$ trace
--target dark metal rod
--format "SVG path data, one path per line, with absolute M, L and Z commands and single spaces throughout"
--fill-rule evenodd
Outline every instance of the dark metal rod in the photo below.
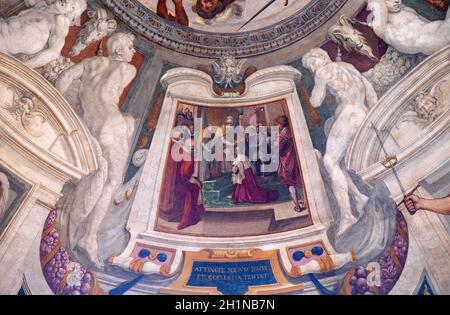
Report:
M 241 30 L 243 28 L 247 25 L 259 15 L 271 5 L 277 0 L 270 0 L 270 2 L 269 2 L 255 14 L 245 23 L 240 27 L 239 28 L 237 31 Z

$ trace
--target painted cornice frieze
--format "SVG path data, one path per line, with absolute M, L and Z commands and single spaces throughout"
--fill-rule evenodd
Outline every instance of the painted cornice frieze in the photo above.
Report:
M 130 27 L 145 38 L 161 46 L 177 52 L 197 57 L 216 59 L 225 54 L 229 54 L 238 58 L 248 58 L 273 52 L 286 47 L 301 40 L 319 28 L 337 13 L 349 1 L 345 0 L 314 0 L 294 15 L 273 25 L 253 31 L 236 33 L 218 33 L 204 32 L 170 22 L 159 17 L 136 0 L 102 0 L 102 2 Z

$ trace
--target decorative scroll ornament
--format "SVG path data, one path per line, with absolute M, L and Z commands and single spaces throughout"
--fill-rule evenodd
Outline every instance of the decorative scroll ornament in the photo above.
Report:
M 224 258 L 228 259 L 247 258 L 251 258 L 257 253 L 261 252 L 261 250 L 259 249 L 205 249 L 204 252 L 207 252 L 209 256 L 208 257 L 212 259 L 219 259 Z
M 43 112 L 39 110 L 36 104 L 38 100 L 33 96 L 28 95 L 24 93 L 22 96 L 19 92 L 18 97 L 15 101 L 15 108 L 13 112 L 17 119 L 21 124 L 24 129 L 32 135 L 38 137 L 42 136 L 42 132 L 37 132 L 32 128 L 31 124 L 32 118 L 39 118 L 41 123 L 44 123 L 46 120 Z
M 7 110 L 21 125 L 30 135 L 37 137 L 42 136 L 42 132 L 35 131 L 33 120 L 38 117 L 40 123 L 46 122 L 45 114 L 39 109 L 37 104 L 38 102 L 37 98 L 33 95 L 27 92 L 20 91 L 15 87 L 14 87 L 0 83 L 0 95 L 2 96 L 1 107 Z

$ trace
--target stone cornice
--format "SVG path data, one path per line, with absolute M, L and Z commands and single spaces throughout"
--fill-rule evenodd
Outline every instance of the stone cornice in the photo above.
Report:
M 173 23 L 159 17 L 136 0 L 100 0 L 124 22 L 135 31 L 152 42 L 166 48 L 180 53 L 202 58 L 216 59 L 227 53 L 238 58 L 248 58 L 258 56 L 279 50 L 289 46 L 301 40 L 322 26 L 330 19 L 337 14 L 348 1 L 344 0 L 314 0 L 294 15 L 273 25 L 253 31 L 237 33 L 215 33 L 200 31 Z
M 368 127 L 372 121 L 378 130 L 391 130 L 401 117 L 417 94 L 426 91 L 449 74 L 450 64 L 450 46 L 448 46 L 428 58 L 419 65 L 386 93 L 379 101 L 369 114 L 365 122 L 360 128 L 358 133 L 347 155 L 348 167 L 356 171 L 360 172 L 378 164 L 378 160 L 381 153 L 381 149 L 373 129 Z M 414 143 L 405 148 L 402 148 L 402 155 L 410 157 L 415 151 L 423 149 L 421 147 L 443 132 L 448 128 L 448 123 L 449 115 L 445 114 L 437 119 L 429 126 L 424 131 L 420 139 L 416 139 Z
M 32 136 L 20 130 L 6 118 L 4 113 L 0 117 L 2 124 L 0 130 L 0 138 L 9 144 L 9 148 L 13 148 L 29 161 L 57 177 L 66 180 L 71 178 L 78 179 L 96 169 L 97 161 L 91 143 L 90 134 L 80 119 L 58 91 L 47 81 L 35 71 L 27 67 L 11 56 L 0 53 L 0 77 L 12 83 L 14 87 L 21 89 L 32 95 L 36 96 L 39 101 L 39 108 L 56 133 L 65 139 L 67 146 L 67 154 L 72 157 L 74 161 L 67 161 L 49 150 L 38 145 Z

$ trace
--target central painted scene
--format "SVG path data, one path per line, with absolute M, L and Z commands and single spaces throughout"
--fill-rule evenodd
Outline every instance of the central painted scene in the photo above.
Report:
M 291 127 L 291 121 L 284 99 L 250 106 L 206 107 L 179 102 L 168 156 L 165 168 L 163 185 L 161 190 L 157 230 L 173 233 L 210 236 L 247 236 L 281 232 L 304 227 L 312 223 L 307 207 L 306 194 L 296 146 Z M 271 129 L 276 133 L 276 137 L 272 136 Z

